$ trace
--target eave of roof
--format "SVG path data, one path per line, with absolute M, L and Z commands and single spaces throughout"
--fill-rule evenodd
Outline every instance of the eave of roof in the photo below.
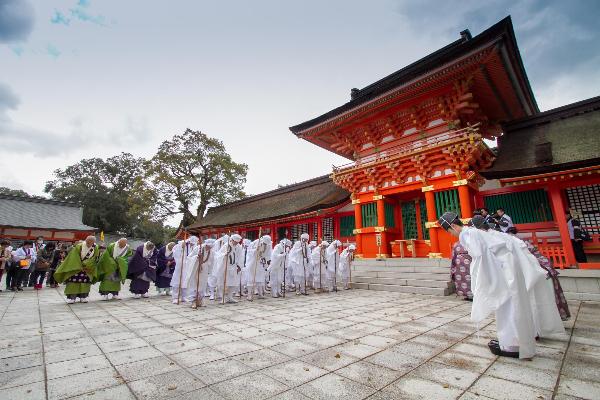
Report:
M 475 37 L 469 38 L 464 36 L 460 39 L 385 77 L 365 87 L 357 92 L 352 100 L 322 115 L 289 128 L 297 136 L 306 130 L 368 102 L 375 98 L 416 78 L 439 66 L 459 57 L 494 39 L 505 35 L 516 55 L 517 71 L 525 84 L 525 94 L 531 102 L 536 112 L 539 110 L 518 49 L 511 18 L 508 16 Z

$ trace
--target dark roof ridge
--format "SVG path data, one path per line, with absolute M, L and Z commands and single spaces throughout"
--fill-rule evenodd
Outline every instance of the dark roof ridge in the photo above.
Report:
M 290 131 L 297 135 L 302 131 L 312 128 L 368 102 L 397 88 L 407 81 L 428 73 L 436 64 L 450 62 L 454 59 L 442 59 L 451 56 L 460 58 L 460 52 L 472 51 L 489 40 L 507 35 L 510 43 L 514 45 L 517 56 L 517 66 L 525 81 L 526 89 L 537 109 L 537 104 L 524 68 L 518 48 L 510 14 L 498 22 L 471 38 L 461 33 L 461 38 L 383 78 L 359 90 L 353 91 L 353 99 L 319 116 L 293 126 L 289 127 Z
M 10 200 L 23 201 L 37 203 L 49 204 L 65 206 L 74 207 L 81 207 L 81 205 L 75 202 L 66 201 L 36 197 L 32 197 L 15 195 L 4 194 L 0 194 L 0 199 L 6 199 Z
M 330 175 L 323 175 L 318 177 L 288 185 L 255 195 L 246 197 L 245 198 L 230 202 L 214 207 L 210 207 L 209 211 L 216 210 L 242 204 L 244 204 L 260 200 L 270 197 L 290 192 L 324 183 L 325 183 L 331 180 Z
M 572 117 L 584 113 L 600 109 L 600 96 L 590 98 L 579 101 L 558 107 L 536 114 L 511 121 L 503 124 L 503 129 L 506 131 L 513 131 L 529 127 L 538 124 L 547 123 L 552 121 Z

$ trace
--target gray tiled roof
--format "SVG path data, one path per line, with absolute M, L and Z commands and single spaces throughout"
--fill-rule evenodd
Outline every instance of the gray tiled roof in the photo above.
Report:
M 78 204 L 44 199 L 28 198 L 16 196 L 0 195 L 0 226 L 6 226 L 26 228 L 38 228 L 64 230 L 85 231 L 92 231 L 96 229 L 82 223 L 82 209 Z

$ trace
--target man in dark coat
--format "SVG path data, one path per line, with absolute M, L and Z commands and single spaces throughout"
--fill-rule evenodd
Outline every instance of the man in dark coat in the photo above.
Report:
M 131 279 L 130 288 L 130 292 L 133 293 L 135 298 L 149 297 L 148 293 L 150 282 L 154 282 L 156 278 L 157 259 L 158 251 L 153 243 L 149 241 L 138 247 L 134 254 L 130 259 L 128 263 L 128 272 L 127 277 Z

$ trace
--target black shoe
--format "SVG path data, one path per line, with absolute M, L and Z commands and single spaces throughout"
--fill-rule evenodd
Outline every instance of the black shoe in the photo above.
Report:
M 17 291 L 23 291 L 23 288 L 19 287 L 18 286 Z
M 17 291 L 17 289 L 13 287 L 14 288 L 10 288 L 10 291 L 15 292 Z
M 492 354 L 499 356 L 506 357 L 515 358 L 519 358 L 519 353 L 517 352 L 510 352 L 501 350 L 498 340 L 491 340 L 488 344 L 488 346 Z

